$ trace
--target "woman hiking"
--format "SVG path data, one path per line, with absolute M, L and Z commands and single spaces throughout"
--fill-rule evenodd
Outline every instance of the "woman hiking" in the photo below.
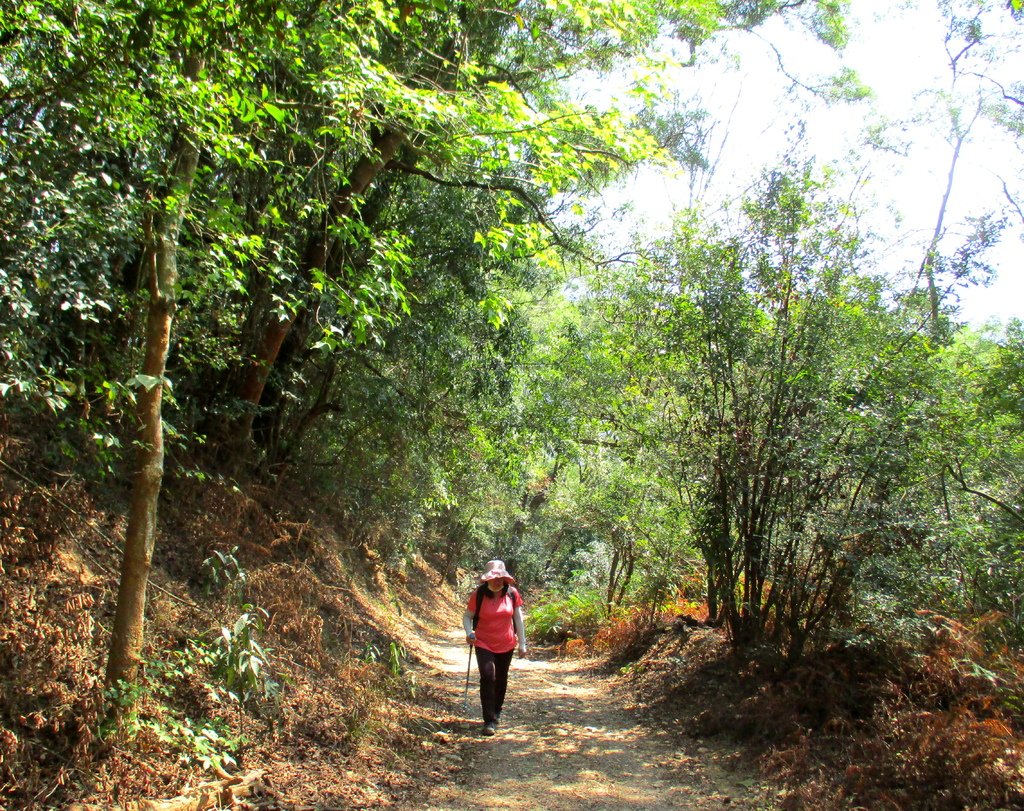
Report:
M 480 694 L 483 719 L 482 735 L 493 736 L 497 729 L 506 692 L 509 670 L 514 651 L 518 644 L 519 656 L 526 656 L 525 626 L 522 611 L 523 599 L 514 586 L 517 581 L 508 573 L 502 560 L 488 561 L 485 572 L 479 576 L 479 587 L 470 596 L 463 619 L 467 643 L 475 648 L 480 678 Z

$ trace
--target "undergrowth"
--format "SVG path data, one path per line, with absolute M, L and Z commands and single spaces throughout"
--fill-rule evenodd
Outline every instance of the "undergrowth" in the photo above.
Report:
M 101 622 L 107 587 L 60 550 L 56 539 L 67 532 L 87 532 L 79 513 L 65 517 L 55 514 L 41 496 L 0 472 L 0 698 L 0 804 L 13 806 L 43 804 L 60 798 L 68 786 L 90 769 L 97 754 L 97 733 L 103 707 L 102 676 L 97 648 L 107 639 Z M 71 485 L 63 490 L 62 499 L 73 504 L 85 503 L 79 490 Z
M 289 779 L 305 798 L 332 790 L 331 804 L 369 802 L 384 783 L 401 784 L 403 765 L 393 753 L 385 763 L 375 752 L 420 752 L 408 742 L 406 702 L 418 695 L 409 654 L 372 604 L 380 573 L 369 573 L 364 587 L 351 561 L 342 560 L 330 529 L 287 519 L 289 505 L 224 484 L 181 481 L 169 483 L 151 582 L 144 664 L 137 682 L 104 691 L 103 671 L 109 640 L 124 510 L 117 491 L 104 493 L 108 508 L 75 477 L 44 486 L 4 470 L 0 471 L 0 808 L 65 808 L 73 802 L 106 804 L 177 795 L 184 785 L 273 762 L 279 791 L 287 792 Z M 288 770 L 282 762 L 315 764 L 323 776 L 317 784 L 311 768 Z M 361 779 L 361 770 L 388 770 L 387 780 L 372 773 Z
M 1024 743 L 1019 701 L 1024 685 L 1024 664 L 1004 650 L 990 653 L 981 643 L 981 629 L 943 616 L 922 617 L 923 634 L 912 639 L 881 638 L 866 633 L 808 654 L 798 665 L 780 671 L 778 658 L 735 653 L 718 630 L 678 628 L 669 631 L 628 671 L 643 703 L 658 716 L 681 722 L 687 732 L 698 737 L 723 735 L 742 740 L 761 754 L 762 769 L 785 786 L 783 809 L 917 809 L 939 811 L 1024 808 Z
M 563 596 L 552 594 L 541 595 L 530 609 L 529 615 L 531 636 L 538 642 L 545 644 L 562 644 L 574 640 L 586 640 L 594 637 L 606 621 L 606 610 L 602 593 L 596 588 Z
M 589 589 L 561 597 L 551 594 L 543 595 L 529 615 L 531 636 L 540 643 L 555 645 L 561 654 L 569 657 L 602 656 L 614 664 L 638 659 L 649 646 L 661 627 L 681 615 L 706 619 L 706 607 L 681 595 L 660 605 L 628 603 L 608 607 L 604 593 L 598 589 Z
M 533 633 L 568 655 L 602 655 L 619 667 L 635 686 L 641 706 L 695 737 L 723 735 L 744 741 L 759 755 L 764 772 L 785 786 L 783 809 L 920 809 L 924 811 L 1024 809 L 1024 660 L 1006 647 L 993 646 L 991 628 L 1000 618 L 988 616 L 965 622 L 927 612 L 899 626 L 870 626 L 825 648 L 812 650 L 794 666 L 768 647 L 733 650 L 723 632 L 706 626 L 707 609 L 683 597 L 654 611 L 624 605 L 607 612 L 598 590 L 549 600 L 530 611 Z

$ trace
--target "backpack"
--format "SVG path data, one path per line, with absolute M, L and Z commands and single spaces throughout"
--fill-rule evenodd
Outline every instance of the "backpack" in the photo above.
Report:
M 488 599 L 487 594 L 489 590 L 487 583 L 482 583 L 476 591 L 476 608 L 473 616 L 472 625 L 473 632 L 475 631 L 478 623 L 483 602 L 484 599 Z M 510 587 L 507 581 L 503 586 L 501 593 L 501 600 L 508 594 Z

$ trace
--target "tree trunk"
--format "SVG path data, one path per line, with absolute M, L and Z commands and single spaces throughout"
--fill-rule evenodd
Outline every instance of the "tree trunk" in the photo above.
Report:
M 610 618 L 613 608 L 613 603 L 616 586 L 620 560 L 620 554 L 619 550 L 616 546 L 613 550 L 612 557 L 609 568 L 608 582 L 606 587 L 605 608 L 605 616 Z
M 936 224 L 919 272 L 926 279 L 929 301 L 929 318 L 933 337 L 939 337 L 939 316 L 941 300 L 936 281 L 936 267 L 938 259 L 938 246 L 943 233 L 944 220 L 952 190 L 956 171 L 962 147 L 981 111 L 981 104 L 979 100 L 978 108 L 969 124 L 962 129 L 956 119 L 953 123 L 953 151 L 947 175 L 946 186 L 940 204 Z
M 138 446 L 118 594 L 106 675 L 108 686 L 120 681 L 132 682 L 136 679 L 142 648 L 147 584 L 157 530 L 157 509 L 163 473 L 162 393 L 175 306 L 178 236 L 198 164 L 198 150 L 186 132 L 177 135 L 171 151 L 173 161 L 168 186 L 174 200 L 172 210 L 165 210 L 161 199 L 151 227 L 147 227 L 147 260 L 149 299 L 145 339 L 145 356 L 141 373 L 146 378 L 136 405 L 139 422 Z M 202 59 L 186 58 L 182 74 L 193 80 L 202 68 Z
M 712 624 L 717 623 L 719 619 L 719 607 L 715 566 L 712 561 L 708 559 L 711 556 L 705 555 L 706 571 L 706 598 L 708 609 L 708 622 Z
M 317 270 L 325 271 L 334 240 L 331 234 L 332 228 L 351 214 L 354 206 L 353 198 L 365 192 L 377 176 L 394 157 L 405 138 L 403 133 L 396 131 L 385 131 L 374 138 L 372 152 L 360 160 L 353 169 L 344 188 L 336 195 L 318 233 L 312 236 L 303 256 L 301 271 L 308 275 Z M 240 387 L 239 395 L 249 406 L 239 426 L 239 435 L 243 443 L 249 440 L 256 410 L 259 406 L 270 372 L 277 360 L 284 343 L 296 321 L 296 311 L 282 317 L 274 314 L 265 330 L 259 345 Z

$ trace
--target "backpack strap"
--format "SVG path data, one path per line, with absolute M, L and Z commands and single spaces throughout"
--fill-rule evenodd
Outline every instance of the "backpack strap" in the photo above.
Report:
M 472 621 L 472 628 L 475 632 L 478 624 L 482 606 L 482 602 L 486 595 L 487 586 L 485 582 L 479 586 L 476 591 L 476 603 L 475 610 Z

